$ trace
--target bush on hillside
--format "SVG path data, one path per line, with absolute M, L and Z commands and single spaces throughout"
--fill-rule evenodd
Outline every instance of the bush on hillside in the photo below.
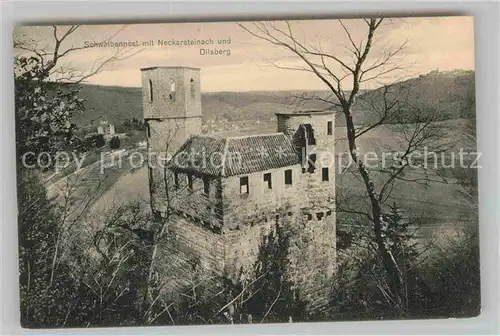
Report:
M 109 142 L 109 145 L 111 149 L 116 149 L 120 148 L 120 138 L 118 136 L 113 136 Z
M 106 142 L 103 134 L 92 133 L 88 134 L 85 138 L 85 145 L 87 149 L 94 148 L 101 148 L 101 147 L 105 146 Z

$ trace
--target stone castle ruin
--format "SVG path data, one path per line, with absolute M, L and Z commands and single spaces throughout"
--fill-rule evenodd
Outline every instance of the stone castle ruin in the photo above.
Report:
M 233 135 L 221 134 L 201 134 L 202 112 L 200 85 L 200 69 L 184 67 L 151 67 L 141 69 L 144 119 L 147 125 L 147 138 L 149 157 L 149 182 L 152 211 L 159 217 L 168 220 L 168 232 L 159 249 L 157 271 L 160 278 L 172 278 L 172 267 L 176 268 L 175 284 L 179 285 L 195 273 L 233 278 L 251 275 L 263 237 L 280 225 L 289 236 L 289 275 L 305 300 L 318 303 L 326 300 L 335 266 L 336 254 L 335 231 L 336 225 L 335 216 L 334 111 L 302 111 L 277 114 L 277 132 L 272 134 Z M 169 165 L 162 164 L 156 153 L 167 153 Z

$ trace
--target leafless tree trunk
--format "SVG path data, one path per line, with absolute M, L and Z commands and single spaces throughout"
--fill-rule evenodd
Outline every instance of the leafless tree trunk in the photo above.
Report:
M 295 36 L 290 22 L 279 23 L 273 22 L 262 22 L 250 24 L 239 24 L 239 26 L 253 36 L 288 51 L 302 62 L 303 66 L 283 66 L 276 62 L 271 64 L 280 69 L 309 72 L 322 81 L 331 93 L 331 97 L 310 97 L 310 99 L 317 99 L 333 108 L 339 108 L 344 118 L 348 149 L 356 171 L 362 183 L 369 202 L 370 211 L 366 213 L 361 211 L 352 210 L 364 215 L 372 224 L 376 247 L 387 276 L 391 299 L 398 308 L 404 311 L 403 294 L 404 285 L 401 271 L 384 238 L 384 213 L 383 204 L 388 197 L 396 180 L 401 179 L 403 171 L 409 164 L 405 161 L 409 155 L 424 144 L 434 141 L 440 132 L 431 132 L 433 118 L 423 117 L 410 125 L 401 122 L 401 131 L 406 144 L 397 169 L 388 169 L 389 177 L 377 190 L 371 171 L 366 165 L 358 146 L 359 137 L 381 125 L 390 118 L 397 116 L 408 97 L 401 93 L 395 94 L 392 85 L 383 85 L 382 91 L 384 104 L 379 107 L 378 120 L 369 125 L 360 126 L 354 122 L 353 107 L 360 93 L 361 85 L 368 82 L 382 82 L 385 78 L 396 75 L 407 67 L 395 61 L 407 42 L 394 49 L 384 49 L 381 55 L 369 61 L 369 56 L 376 40 L 375 35 L 385 20 L 373 18 L 362 20 L 365 30 L 363 38 L 357 42 L 350 28 L 341 20 L 337 20 L 347 40 L 347 45 L 340 46 L 347 50 L 347 55 L 337 55 L 323 51 L 321 46 L 308 44 Z
M 73 25 L 62 31 L 60 27 L 54 25 L 52 32 L 53 38 L 47 45 L 42 46 L 40 41 L 15 36 L 14 41 L 14 49 L 17 55 L 23 55 L 37 58 L 43 70 L 39 80 L 47 80 L 61 83 L 72 84 L 81 83 L 105 70 L 111 64 L 131 57 L 141 52 L 144 49 L 130 48 L 121 48 L 116 50 L 113 55 L 102 59 L 96 59 L 90 68 L 85 70 L 75 68 L 70 65 L 64 65 L 62 61 L 70 55 L 87 48 L 83 45 L 76 46 L 73 44 L 66 46 L 73 36 L 78 33 L 81 25 Z M 118 35 L 126 27 L 123 26 L 114 33 L 100 42 L 108 42 Z
M 102 59 L 97 59 L 89 69 L 75 69 L 66 61 L 70 55 L 86 48 L 82 46 L 68 45 L 80 28 L 77 24 L 66 29 L 56 26 L 52 26 L 52 39 L 36 40 L 14 35 L 15 61 L 20 63 L 15 63 L 15 77 L 26 80 L 36 86 L 41 86 L 48 83 L 55 84 L 59 88 L 73 84 L 81 83 L 103 71 L 110 64 L 130 57 L 141 51 L 130 49 L 117 50 L 112 56 Z M 47 291 L 52 287 L 58 270 L 64 248 L 64 241 L 72 229 L 81 219 L 96 198 L 98 189 L 100 189 L 102 181 L 88 189 L 85 195 L 79 194 L 84 199 L 79 202 L 79 206 L 75 207 L 72 199 L 77 189 L 83 187 L 87 190 L 85 181 L 79 181 L 77 174 L 73 174 L 73 178 L 67 179 L 62 191 L 61 196 L 57 205 L 60 210 L 60 226 L 51 250 L 51 255 L 46 257 L 51 259 L 50 278 L 47 285 Z M 24 120 L 38 117 L 29 106 L 18 106 L 16 101 L 16 110 L 21 107 Z M 72 110 L 68 107 L 60 112 L 66 119 Z M 23 66 L 35 59 L 36 68 Z M 122 28 L 105 40 L 110 40 L 118 34 Z M 20 209 L 20 217 L 29 209 Z M 28 207 L 36 206 L 38 200 L 34 200 L 33 204 L 29 204 Z M 32 269 L 28 266 L 28 280 Z M 41 97 L 47 100 L 51 97 Z M 26 187 L 19 184 L 19 188 Z M 39 88 L 35 86 L 35 92 Z
M 153 164 L 157 167 L 151 167 L 153 173 L 155 168 L 158 169 L 158 166 L 162 168 L 162 175 L 164 198 L 161 200 L 165 202 L 166 208 L 161 218 L 157 218 L 160 222 L 160 227 L 153 228 L 154 232 L 153 245 L 147 281 L 147 287 L 145 292 L 143 309 L 144 313 L 144 318 L 147 324 L 154 322 L 160 315 L 166 312 L 170 315 L 170 308 L 173 304 L 168 304 L 161 299 L 162 294 L 161 291 L 168 279 L 163 279 L 154 295 L 153 292 L 153 278 L 159 245 L 164 237 L 167 233 L 168 227 L 172 212 L 172 190 L 173 186 L 170 180 L 169 167 L 170 162 L 167 161 L 168 157 L 173 154 L 171 144 L 179 133 L 179 127 L 174 127 L 174 129 L 170 129 L 167 134 L 155 134 L 163 139 L 164 145 L 164 158 L 157 157 L 153 162 L 148 162 L 148 166 Z M 155 316 L 151 316 L 153 307 L 158 302 L 162 303 L 163 311 Z M 149 176 L 150 183 L 154 183 L 153 176 Z M 153 193 L 155 186 L 150 186 L 150 193 Z M 148 144 L 148 157 L 150 153 L 149 142 Z M 152 211 L 155 211 L 152 202 L 151 203 Z M 172 318 L 170 319 L 174 322 Z

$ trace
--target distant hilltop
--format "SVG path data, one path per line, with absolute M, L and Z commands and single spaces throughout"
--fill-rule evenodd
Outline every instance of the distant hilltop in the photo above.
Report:
M 205 121 L 210 120 L 220 120 L 232 122 L 257 120 L 265 122 L 274 118 L 276 113 L 297 109 L 297 103 L 300 109 L 315 109 L 319 110 L 329 107 L 319 100 L 301 100 L 302 95 L 308 98 L 315 96 L 322 98 L 330 97 L 330 93 L 326 91 L 256 91 L 254 92 L 208 92 L 202 93 L 203 116 Z M 398 85 L 410 85 L 415 97 L 422 99 L 440 111 L 450 119 L 466 117 L 473 117 L 475 113 L 474 105 L 475 101 L 474 96 L 475 88 L 474 71 L 459 70 L 447 71 L 434 70 L 426 74 L 400 82 Z M 141 88 L 110 86 L 103 86 L 82 84 L 81 97 L 85 100 L 86 112 L 82 115 L 75 116 L 74 121 L 78 126 L 88 125 L 92 120 L 96 120 L 100 117 L 117 126 L 122 124 L 125 120 L 134 118 L 142 119 L 142 103 Z M 365 115 L 360 106 L 356 122 L 369 122 L 369 116 Z M 376 93 L 378 89 L 373 91 L 369 91 L 361 94 L 359 101 Z M 342 118 L 338 118 L 337 124 L 342 124 Z

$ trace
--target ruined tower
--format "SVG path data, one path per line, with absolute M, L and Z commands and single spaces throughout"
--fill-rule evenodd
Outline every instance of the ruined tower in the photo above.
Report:
M 277 131 L 283 133 L 288 137 L 295 148 L 299 157 L 304 181 L 304 191 L 307 198 L 307 207 L 312 208 L 319 208 L 328 207 L 335 199 L 335 156 L 334 147 L 335 143 L 334 132 L 334 127 L 335 115 L 334 111 L 329 110 L 325 111 L 297 111 L 285 113 L 277 113 Z
M 200 78 L 200 69 L 185 67 L 150 67 L 141 69 L 142 81 L 143 113 L 146 125 L 151 203 L 154 212 L 161 212 L 165 210 L 165 197 L 164 168 L 165 163 L 192 134 L 197 134 L 201 132 L 201 118 L 202 114 L 201 105 Z
M 164 288 L 182 288 L 196 278 L 207 279 L 217 277 L 249 280 L 253 276 L 264 237 L 280 226 L 289 238 L 287 273 L 302 297 L 313 307 L 326 305 L 336 261 L 335 222 L 334 111 L 314 111 L 281 113 L 277 114 L 277 132 L 263 134 L 225 133 L 201 135 L 201 107 L 199 70 L 190 68 L 154 68 L 142 69 L 143 83 L 144 116 L 148 126 L 148 148 L 150 153 L 166 152 L 173 155 L 166 170 L 152 158 L 149 176 L 152 210 L 168 221 L 168 234 L 158 246 L 156 270 L 159 280 L 170 281 Z
M 297 111 L 281 113 L 277 113 L 277 131 L 286 135 L 294 148 L 299 158 L 300 170 L 299 176 L 300 184 L 300 199 L 295 200 L 300 207 L 299 212 L 290 228 L 291 232 L 291 239 L 290 256 L 295 269 L 296 282 L 300 285 L 306 298 L 314 305 L 324 305 L 324 295 L 329 292 L 330 284 L 335 271 L 336 255 L 335 174 L 335 143 L 334 130 L 335 112 L 331 110 L 325 111 Z M 307 276 L 314 273 L 315 277 Z

